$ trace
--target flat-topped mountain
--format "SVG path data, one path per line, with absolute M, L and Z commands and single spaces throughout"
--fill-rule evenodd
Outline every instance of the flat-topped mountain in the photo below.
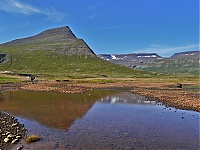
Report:
M 181 58 L 182 56 L 182 58 L 186 57 L 184 58 L 189 57 L 199 57 L 200 53 L 200 51 L 188 51 L 184 52 L 176 53 L 169 58 Z
M 128 61 L 141 60 L 145 59 L 145 60 L 147 59 L 150 60 L 163 58 L 155 53 L 132 53 L 130 54 L 99 54 L 97 55 L 98 57 L 103 59 L 106 60 L 115 60 Z
M 64 26 L 64 27 L 55 28 L 47 30 L 44 31 L 36 35 L 30 37 L 19 39 L 17 39 L 0 45 L 15 46 L 24 46 L 24 50 L 52 50 L 58 53 L 63 54 L 69 55 L 78 54 L 78 55 L 82 54 L 86 55 L 90 55 L 94 56 L 95 54 L 84 41 L 83 39 L 80 39 L 76 37 L 68 26 Z
M 129 54 L 98 54 L 99 59 L 100 58 L 116 64 L 120 64 L 130 68 L 134 68 L 143 70 L 156 72 L 168 74 L 191 74 L 198 75 L 199 73 L 199 65 L 200 51 L 185 51 L 187 52 L 176 53 L 170 57 L 168 58 L 164 58 L 160 56 L 155 53 L 141 53 L 135 54 L 137 53 Z

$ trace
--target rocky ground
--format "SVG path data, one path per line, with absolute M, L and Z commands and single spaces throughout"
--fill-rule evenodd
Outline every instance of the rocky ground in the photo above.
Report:
M 24 125 L 19 123 L 17 119 L 16 119 L 12 116 L 1 111 L 0 112 L 0 149 L 7 149 L 13 146 L 22 139 L 25 138 L 26 134 L 26 130 L 27 131 L 24 127 Z M 23 148 L 21 147 L 17 148 L 19 149 Z

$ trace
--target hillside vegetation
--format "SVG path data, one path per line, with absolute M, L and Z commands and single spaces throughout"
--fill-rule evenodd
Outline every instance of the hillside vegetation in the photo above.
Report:
M 140 68 L 147 71 L 161 72 L 162 73 L 174 75 L 199 75 L 199 67 L 198 58 L 195 58 L 192 60 L 185 58 L 176 58 L 178 59 L 173 59 L 157 60 L 151 63 L 145 63 L 143 64 L 149 67 L 144 68 Z M 139 66 L 138 69 L 140 69 Z
M 34 74 L 38 76 L 50 77 L 54 77 L 83 78 L 106 77 L 145 77 L 150 77 L 155 75 L 149 72 L 131 69 L 123 66 L 118 65 L 102 60 L 97 57 L 88 55 L 71 55 L 59 54 L 55 51 L 51 50 L 37 50 L 33 51 L 29 50 L 24 50 L 28 46 L 24 46 L 14 45 L 10 46 L 0 45 L 0 52 L 6 54 L 7 54 L 6 59 L 0 65 L 0 71 L 11 71 L 17 74 Z

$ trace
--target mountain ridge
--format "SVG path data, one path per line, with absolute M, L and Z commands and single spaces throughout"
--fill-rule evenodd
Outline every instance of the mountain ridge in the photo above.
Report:
M 161 56 L 156 53 L 135 53 L 119 54 L 98 54 L 97 53 L 98 57 L 102 57 L 102 59 L 106 59 L 108 56 L 108 58 L 112 58 L 113 56 L 118 57 L 114 59 L 120 59 L 121 57 L 128 56 L 133 56 L 143 58 L 173 58 L 183 56 L 198 55 L 199 52 L 200 54 L 200 51 L 198 50 L 192 50 L 190 51 L 186 51 L 175 53 L 172 55 L 168 57 L 163 57 Z M 103 58 L 104 57 L 106 58 Z
M 0 45 L 11 46 L 25 46 L 24 50 L 51 50 L 56 52 L 60 54 L 71 55 L 76 54 L 80 55 L 82 54 L 87 55 L 96 56 L 96 55 L 92 49 L 88 46 L 84 40 L 76 37 L 68 26 L 63 26 L 65 27 L 60 27 L 56 28 L 48 29 L 35 35 L 29 37 L 18 39 L 12 40 L 12 41 L 1 44 Z
M 191 74 L 198 75 L 199 73 L 199 66 L 200 60 L 199 62 L 200 55 L 200 51 L 196 50 L 198 51 L 188 51 L 176 53 L 173 55 L 169 57 L 165 58 L 160 56 L 155 53 L 141 53 L 121 54 L 98 54 L 97 56 L 102 59 L 106 60 L 113 63 L 122 65 L 131 68 L 154 72 L 158 72 L 166 74 Z
M 73 34 L 73 33 L 69 27 L 70 26 L 63 26 L 65 27 L 61 27 L 49 29 L 43 31 L 35 35 L 24 38 L 16 39 L 2 44 L 8 45 L 21 44 L 30 44 L 35 43 L 42 39 L 43 39 L 42 42 L 51 42 L 51 40 L 56 40 L 54 39 L 48 39 L 44 40 L 47 36 L 51 36 L 51 37 L 56 35 L 60 35 L 62 37 L 57 40 L 72 39 L 78 38 Z
M 97 54 L 98 57 L 103 59 L 105 60 L 109 60 L 111 59 L 116 60 L 120 60 L 129 61 L 134 60 L 149 59 L 158 59 L 162 58 L 162 57 L 155 53 L 132 53 L 128 54 Z
M 176 53 L 169 58 L 173 58 L 184 57 L 184 56 L 187 57 L 188 56 L 199 55 L 200 51 L 196 50 L 197 51 L 188 51 Z

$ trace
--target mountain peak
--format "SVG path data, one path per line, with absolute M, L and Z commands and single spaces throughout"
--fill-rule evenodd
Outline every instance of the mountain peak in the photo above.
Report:
M 49 50 L 54 51 L 60 54 L 72 55 L 76 54 L 80 55 L 84 54 L 85 55 L 89 55 L 96 56 L 96 55 L 85 42 L 83 39 L 80 39 L 76 37 L 68 26 L 64 26 L 62 27 L 54 28 L 46 30 L 38 34 L 26 38 L 18 39 L 2 44 L 0 45 L 15 46 L 20 45 L 24 47 L 24 50 Z
M 70 40 L 76 39 L 76 37 L 68 26 L 63 26 L 65 27 L 61 27 L 49 29 L 42 32 L 36 35 L 32 36 L 26 38 L 18 39 L 5 43 L 7 45 L 14 45 L 18 44 L 23 45 L 35 43 L 40 43 L 47 42 L 45 43 L 54 42 L 61 42 L 65 40 L 72 39 Z
M 76 37 L 73 33 L 69 27 L 70 26 L 63 26 L 65 27 L 61 27 L 49 29 L 44 31 L 37 35 L 39 35 L 44 34 L 45 36 L 45 34 L 51 36 L 59 35 L 63 35 L 64 40 L 65 39 L 70 38 L 76 38 Z

